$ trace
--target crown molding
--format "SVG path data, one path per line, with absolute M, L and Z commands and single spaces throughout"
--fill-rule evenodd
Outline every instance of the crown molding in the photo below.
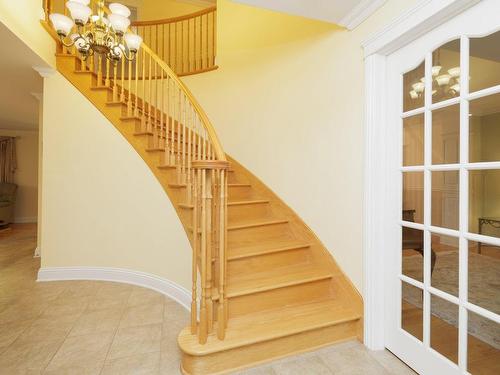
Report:
M 352 30 L 358 26 L 376 11 L 383 5 L 385 4 L 387 0 L 363 0 L 338 22 L 339 25 L 345 27 L 349 30 Z
M 482 0 L 421 0 L 418 4 L 403 13 L 393 21 L 379 31 L 373 34 L 361 43 L 366 57 L 376 53 L 384 55 L 387 55 L 415 40 L 453 17 L 480 2 Z

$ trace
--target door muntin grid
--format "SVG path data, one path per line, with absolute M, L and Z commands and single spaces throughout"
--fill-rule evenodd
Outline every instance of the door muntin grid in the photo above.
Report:
M 420 305 L 416 304 L 422 314 L 422 335 L 405 329 L 405 314 L 403 297 L 399 306 L 400 326 L 401 330 L 444 359 L 458 365 L 465 374 L 469 368 L 467 363 L 468 355 L 468 316 L 474 314 L 499 326 L 500 316 L 490 305 L 478 303 L 474 298 L 469 298 L 468 272 L 469 248 L 471 243 L 482 243 L 500 247 L 500 238 L 490 233 L 485 234 L 471 228 L 469 221 L 470 216 L 469 175 L 486 170 L 500 174 L 500 160 L 497 156 L 479 157 L 471 152 L 472 138 L 470 132 L 472 120 L 468 108 L 474 106 L 478 99 L 500 97 L 500 69 L 492 78 L 482 77 L 481 84 L 474 85 L 479 91 L 469 92 L 469 80 L 461 77 L 469 77 L 469 67 L 473 65 L 473 72 L 479 71 L 476 56 L 469 56 L 472 42 L 474 51 L 485 50 L 484 42 L 478 48 L 473 38 L 462 36 L 425 55 L 425 61 L 402 75 L 403 101 L 401 108 L 402 148 L 401 180 L 402 184 L 401 236 L 402 252 L 407 251 L 411 241 L 421 247 L 417 252 L 421 253 L 420 265 L 409 269 L 405 265 L 404 255 L 401 256 L 399 275 L 400 285 L 419 289 L 422 293 Z M 455 322 L 458 340 L 455 357 L 434 351 L 436 345 L 431 329 L 434 320 L 431 314 L 432 300 L 456 307 Z M 454 266 L 458 276 L 454 287 L 443 287 L 432 279 L 432 271 L 435 267 L 436 258 L 432 239 L 437 236 L 444 238 L 459 252 Z M 448 207 L 455 207 L 456 214 L 441 220 L 436 219 L 434 192 L 447 195 Z M 410 195 L 419 200 L 412 209 L 405 202 Z M 438 117 L 453 118 L 451 125 L 444 122 L 440 125 L 436 124 Z M 500 41 L 500 31 L 483 38 Z M 423 192 L 419 192 L 419 187 L 412 175 L 423 181 Z M 443 141 L 443 148 L 436 153 L 437 147 L 432 142 Z M 494 110 L 498 109 L 500 129 L 500 100 L 497 108 L 492 98 Z M 500 138 L 487 141 L 494 142 L 500 149 Z M 423 118 L 422 128 L 418 128 L 418 117 Z M 499 299 L 498 291 L 493 291 L 494 298 Z M 443 127 L 441 133 L 436 130 L 437 126 Z M 497 85 L 487 86 L 488 81 Z

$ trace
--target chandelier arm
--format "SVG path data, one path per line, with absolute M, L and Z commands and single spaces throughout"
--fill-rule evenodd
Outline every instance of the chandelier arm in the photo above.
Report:
M 117 47 L 122 51 L 122 55 L 129 61 L 133 61 L 135 58 L 135 52 L 130 51 L 130 49 L 127 53 L 127 50 L 124 45 L 120 43 L 120 44 L 114 46 Z
M 61 34 L 59 34 L 59 38 L 61 42 L 65 47 L 69 48 L 75 45 L 75 41 L 72 41 L 68 43 L 66 43 L 64 39 L 66 37 Z

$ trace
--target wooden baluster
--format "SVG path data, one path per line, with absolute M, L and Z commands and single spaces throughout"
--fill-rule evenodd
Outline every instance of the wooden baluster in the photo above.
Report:
M 159 45 L 158 30 L 158 26 L 156 23 L 155 28 L 155 50 L 156 55 L 158 55 L 160 54 L 159 49 Z
M 155 148 L 159 147 L 159 144 L 161 136 L 161 121 L 159 115 L 159 96 L 158 89 L 159 91 L 158 69 L 158 65 L 156 61 L 154 61 L 154 98 L 155 96 L 154 104 L 155 102 L 154 109 L 154 121 L 155 127 L 157 130 L 156 132 L 157 136 L 155 142 Z
M 196 41 L 197 31 L 197 18 L 194 18 L 193 23 L 194 23 L 193 40 L 193 51 L 194 67 L 195 72 L 198 68 L 197 67 L 198 63 L 197 56 L 197 45 Z
M 165 95 L 164 90 L 165 92 L 164 81 L 164 72 L 162 68 L 160 68 L 160 81 L 161 79 L 160 88 L 160 103 L 159 107 L 160 125 L 160 138 L 158 147 L 160 148 L 165 146 L 166 139 L 167 135 L 166 133 L 165 118 Z
M 147 100 L 148 106 L 147 115 L 148 131 L 153 132 L 152 123 L 151 113 L 152 101 L 152 56 L 153 55 L 149 54 L 148 71 L 148 96 Z
M 143 131 L 147 131 L 146 117 L 145 113 L 146 107 L 146 100 L 145 102 L 146 94 L 146 54 L 144 49 L 143 48 L 142 61 L 142 97 L 141 124 L 141 130 Z
M 165 150 L 165 164 L 167 165 L 171 165 L 171 161 L 170 152 L 171 152 L 170 145 L 170 137 L 172 136 L 171 131 L 170 121 L 171 117 L 170 106 L 171 101 L 170 94 L 170 80 L 167 74 L 166 80 L 167 78 L 166 85 L 166 101 L 167 101 L 165 106 L 166 108 L 166 127 Z
M 171 80 L 172 87 L 171 85 L 170 102 L 171 113 L 170 124 L 171 122 L 170 129 L 170 164 L 175 165 L 175 122 L 176 100 L 176 86 L 175 81 Z
M 208 156 L 207 141 L 207 133 L 206 128 L 203 128 L 203 134 L 204 132 L 203 141 L 203 160 L 207 160 L 208 159 L 207 154 Z
M 177 130 L 178 122 L 177 124 L 178 102 L 178 95 L 179 89 L 177 88 L 177 84 L 173 80 L 172 101 L 172 137 L 171 141 L 172 149 L 171 147 L 172 153 L 172 163 L 178 167 L 177 160 L 176 148 L 177 136 L 178 132 Z M 177 182 L 179 177 L 177 174 Z M 177 167 L 177 172 L 179 171 Z
M 192 267 L 192 292 L 191 315 L 191 334 L 196 334 L 197 330 L 197 276 L 198 272 L 197 267 L 199 252 L 199 203 L 199 173 L 195 176 L 196 178 L 194 184 L 194 204 L 192 220 L 193 224 L 193 244 Z
M 217 171 L 219 176 L 219 190 L 218 201 L 219 205 L 218 229 L 219 239 L 218 243 L 219 279 L 219 303 L 217 311 L 217 336 L 220 340 L 224 340 L 225 334 L 225 328 L 226 322 L 224 310 L 225 298 L 225 271 L 226 267 L 225 246 L 225 230 L 224 226 L 225 220 L 225 214 L 224 197 L 226 193 L 225 178 L 225 170 L 223 169 Z
M 206 184 L 206 191 L 207 189 L 206 198 L 206 242 L 207 250 L 206 248 L 207 259 L 206 282 L 206 290 L 207 288 L 206 296 L 207 300 L 206 304 L 207 316 L 207 326 L 209 334 L 212 330 L 213 318 L 213 302 L 211 298 L 212 282 L 212 276 L 213 238 L 212 234 L 213 228 L 212 224 L 213 210 L 213 173 L 212 169 L 205 172 Z
M 110 72 L 110 60 L 106 58 L 106 73 L 105 81 L 104 85 L 107 87 L 110 87 L 110 78 L 109 80 Z
M 206 17 L 206 67 L 208 68 L 210 65 L 209 45 L 209 16 L 207 12 Z
M 187 55 L 186 59 L 187 59 L 188 72 L 192 71 L 191 70 L 191 39 L 190 35 L 191 27 L 191 19 L 189 19 L 187 20 L 188 26 L 188 40 Z
M 168 27 L 168 35 L 167 52 L 167 64 L 171 67 L 172 67 L 171 62 L 171 25 L 169 22 Z
M 181 175 L 181 171 L 180 166 L 181 168 L 180 154 L 181 146 L 180 148 L 181 142 L 180 117 L 180 107 L 181 97 L 182 93 L 180 88 L 176 89 L 176 94 L 178 94 L 178 98 L 176 98 L 177 112 L 176 120 L 177 122 L 177 139 L 176 154 L 177 176 L 177 180 L 179 184 L 182 183 Z
M 182 140 L 182 180 L 184 184 L 187 183 L 186 168 L 187 157 L 186 150 L 186 144 L 187 136 L 186 132 L 187 128 L 186 124 L 187 106 L 187 99 L 185 95 L 183 95 L 183 108 L 182 112 L 183 120 L 182 129 L 183 133 Z
M 222 289 L 221 295 L 219 301 L 223 301 L 223 305 L 224 333 L 222 339 L 224 338 L 225 334 L 225 328 L 227 328 L 228 318 L 228 305 L 226 289 L 227 272 L 228 242 L 227 230 L 228 226 L 228 211 L 227 207 L 228 203 L 228 185 L 229 163 L 227 163 L 225 167 L 222 183 L 224 187 L 223 199 L 221 203 L 223 206 L 223 211 L 224 215 L 220 225 L 224 225 L 221 228 L 221 232 L 223 236 L 223 240 L 221 240 L 222 251 L 223 257 L 223 263 L 224 267 L 221 271 L 222 281 Z M 223 291 L 224 296 L 222 296 Z
M 192 205 L 192 183 L 191 176 L 192 156 L 191 141 L 192 135 L 192 131 L 191 127 L 192 121 L 193 109 L 191 105 L 189 105 L 189 115 L 187 121 L 187 172 L 186 170 L 187 179 L 186 183 L 187 187 L 187 203 Z
M 138 111 L 139 103 L 139 90 L 138 86 L 139 74 L 139 68 L 140 54 L 138 53 L 136 54 L 135 67 L 135 90 L 134 94 L 135 94 L 134 114 L 135 117 L 139 117 L 139 109 Z
M 216 64 L 216 56 L 217 36 L 217 19 L 216 14 L 217 16 L 217 12 L 216 9 L 213 13 L 213 35 L 212 54 L 212 66 L 215 66 Z
M 113 65 L 113 100 L 114 102 L 118 101 L 118 92 L 117 77 L 117 73 L 118 67 L 117 62 L 114 62 Z
M 201 16 L 199 17 L 200 21 L 200 41 L 199 45 L 200 51 L 199 50 L 200 56 L 199 54 L 200 62 L 200 70 L 204 69 L 203 68 L 203 17 Z
M 178 58 L 177 60 L 178 55 L 177 50 L 177 40 L 178 36 L 177 31 L 177 23 L 173 23 L 174 29 L 174 37 L 173 56 L 174 62 L 172 68 L 178 74 L 177 63 Z
M 100 54 L 98 55 L 97 64 L 97 86 L 102 86 L 102 58 Z
M 131 61 L 127 61 L 128 65 L 128 93 L 127 98 L 128 96 L 127 107 L 127 116 L 132 116 L 132 65 Z
M 208 334 L 208 322 L 207 301 L 208 297 L 207 288 L 207 270 L 208 266 L 207 264 L 208 260 L 207 247 L 207 203 L 206 170 L 203 169 L 198 171 L 199 176 L 198 176 L 201 181 L 201 284 L 202 290 L 200 314 L 199 341 L 202 344 L 206 343 Z
M 197 133 L 196 137 L 197 143 L 197 160 L 201 160 L 202 158 L 201 152 L 202 148 L 201 143 L 201 120 L 197 115 Z
M 125 102 L 125 62 L 122 58 L 121 65 L 121 88 L 120 99 L 119 99 L 121 102 Z

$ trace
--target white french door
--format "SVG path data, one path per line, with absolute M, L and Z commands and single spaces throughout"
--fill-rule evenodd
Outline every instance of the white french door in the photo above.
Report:
M 421 374 L 430 375 L 463 374 L 500 374 L 500 0 L 484 0 L 387 57 L 389 96 L 387 107 L 390 132 L 388 136 L 389 161 L 391 170 L 390 194 L 395 199 L 388 207 L 391 222 L 386 275 L 385 346 Z

